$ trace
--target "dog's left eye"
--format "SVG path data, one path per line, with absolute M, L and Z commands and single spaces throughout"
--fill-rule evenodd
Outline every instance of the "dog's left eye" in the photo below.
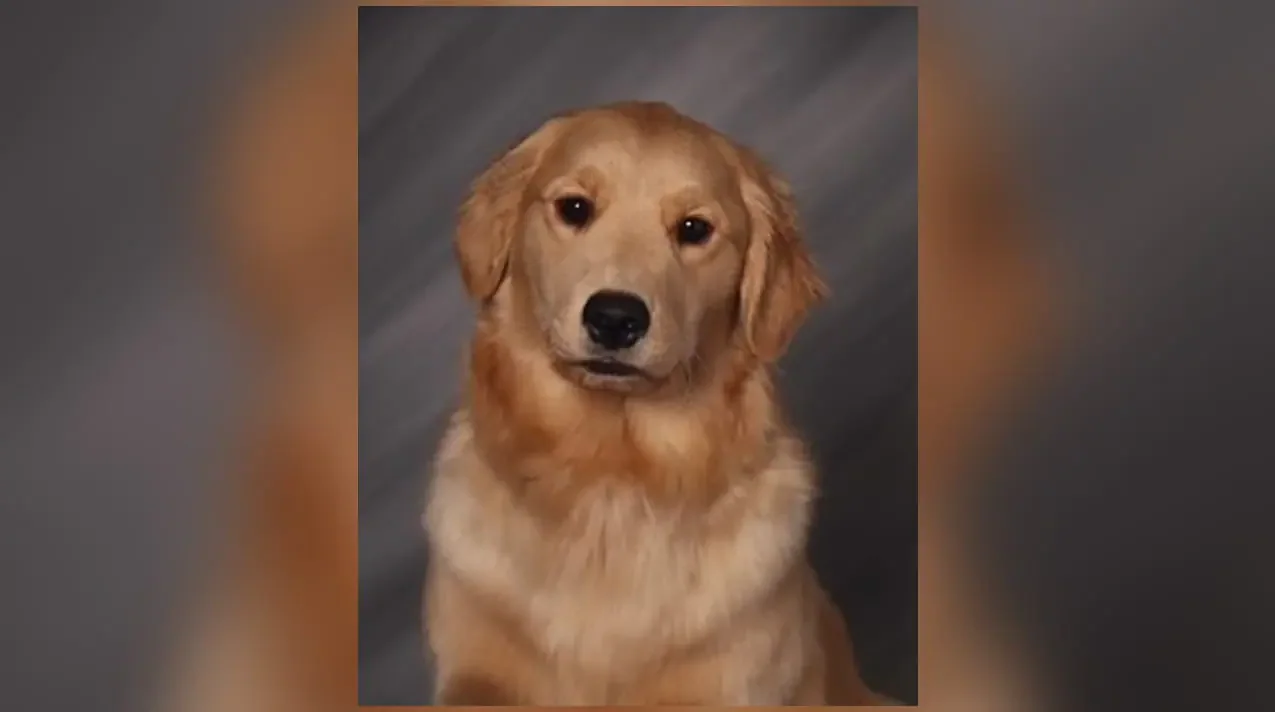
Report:
M 710 238 L 713 232 L 713 226 L 705 220 L 695 217 L 689 217 L 682 220 L 677 226 L 676 232 L 678 243 L 685 245 L 697 245 L 702 244 Z
M 555 208 L 562 221 L 573 228 L 582 228 L 589 223 L 593 215 L 593 204 L 585 198 L 578 196 L 569 196 L 555 200 Z

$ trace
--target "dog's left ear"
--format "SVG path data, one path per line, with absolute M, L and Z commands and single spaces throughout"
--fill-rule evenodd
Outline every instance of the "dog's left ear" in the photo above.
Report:
M 511 244 L 515 238 L 526 203 L 526 189 L 545 152 L 560 132 L 564 117 L 551 119 L 500 157 L 473 182 L 469 195 L 460 208 L 454 242 L 464 284 L 471 297 L 480 301 L 490 298 L 504 280 Z
M 795 203 L 788 185 L 759 158 L 746 149 L 735 147 L 741 164 L 743 198 L 748 210 L 752 232 L 746 253 L 740 292 L 740 325 L 748 348 L 763 362 L 773 363 L 782 356 L 811 309 L 828 295 L 828 288 L 818 274 L 803 243 Z

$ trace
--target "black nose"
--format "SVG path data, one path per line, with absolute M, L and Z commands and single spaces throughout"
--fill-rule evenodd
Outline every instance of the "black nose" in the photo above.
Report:
M 599 291 L 590 296 L 583 309 L 582 320 L 591 340 L 606 349 L 615 350 L 631 347 L 644 336 L 650 325 L 650 313 L 644 302 L 638 297 L 629 293 L 613 291 Z

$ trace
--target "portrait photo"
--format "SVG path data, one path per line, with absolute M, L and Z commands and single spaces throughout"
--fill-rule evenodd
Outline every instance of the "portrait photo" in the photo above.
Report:
M 917 243 L 918 25 L 915 7 L 841 7 L 360 7 L 358 21 L 358 419 L 359 703 L 365 705 L 917 705 Z

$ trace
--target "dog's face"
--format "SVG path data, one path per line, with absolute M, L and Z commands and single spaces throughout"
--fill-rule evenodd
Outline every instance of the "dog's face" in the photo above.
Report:
M 586 387 L 634 392 L 671 382 L 689 383 L 731 349 L 744 348 L 763 361 L 778 359 L 806 312 L 825 291 L 798 237 L 793 204 L 785 186 L 750 153 L 662 104 L 631 103 L 600 108 L 553 119 L 505 155 L 480 178 L 461 212 L 456 242 L 466 284 L 473 296 L 486 302 L 502 291 L 512 308 L 564 376 Z

